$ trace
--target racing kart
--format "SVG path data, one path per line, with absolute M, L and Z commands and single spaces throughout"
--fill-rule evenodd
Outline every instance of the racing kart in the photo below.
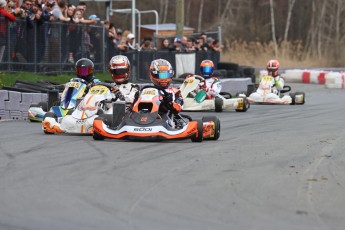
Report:
M 291 91 L 291 87 L 286 85 L 283 86 L 285 87 L 281 90 L 276 90 L 274 89 L 275 83 L 274 79 L 272 76 L 266 75 L 268 76 L 263 76 L 255 92 L 249 93 L 251 94 L 247 97 L 250 103 L 264 104 L 288 104 L 292 105 L 299 104 L 304 104 L 305 102 L 305 93 L 303 92 L 298 92 L 286 94 L 284 94 Z
M 33 104 L 29 106 L 28 113 L 28 117 L 29 121 L 34 122 L 39 122 L 43 121 L 44 115 L 48 112 L 54 113 L 59 118 L 64 116 L 73 111 L 78 103 L 82 98 L 87 87 L 87 83 L 85 80 L 78 78 L 73 78 L 71 81 L 67 82 L 59 100 L 59 95 L 57 91 L 55 92 L 57 93 L 51 92 L 48 95 L 48 102 L 40 102 L 37 104 Z
M 57 116 L 60 114 L 56 114 L 54 110 L 46 113 L 42 122 L 42 128 L 45 134 L 62 133 L 87 134 L 91 135 L 93 126 L 93 122 L 95 118 L 102 114 L 110 114 L 113 112 L 112 107 L 112 102 L 118 99 L 109 89 L 115 87 L 115 85 L 110 83 L 98 83 L 90 88 L 88 92 L 78 105 L 75 110 L 65 116 Z
M 193 75 L 186 78 L 185 79 L 180 87 L 180 89 L 184 102 L 183 110 L 186 111 L 208 111 L 208 110 L 217 112 L 221 112 L 225 110 L 230 111 L 245 112 L 249 109 L 250 105 L 247 99 L 245 94 L 240 94 L 234 99 L 230 93 L 222 92 L 212 99 L 206 99 L 206 91 L 200 88 L 200 84 L 204 81 L 204 78 L 198 75 Z
M 138 98 L 131 109 L 126 112 L 124 102 L 115 102 L 113 105 L 113 116 L 99 116 L 94 120 L 93 129 L 93 138 L 96 140 L 104 140 L 105 138 L 116 139 L 122 139 L 138 141 L 156 141 L 165 140 L 186 139 L 190 138 L 192 142 L 201 142 L 205 139 L 216 140 L 220 137 L 220 122 L 218 118 L 214 116 L 204 117 L 200 120 L 193 120 L 190 116 L 182 114 L 174 114 L 170 112 L 164 113 L 158 113 L 162 98 L 168 94 L 165 90 L 159 88 L 154 86 L 144 86 L 141 90 Z

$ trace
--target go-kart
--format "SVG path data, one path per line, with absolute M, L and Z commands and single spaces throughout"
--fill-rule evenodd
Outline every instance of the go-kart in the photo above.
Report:
M 217 112 L 221 112 L 225 110 L 241 112 L 245 112 L 249 109 L 250 105 L 246 98 L 246 94 L 240 94 L 234 99 L 230 93 L 222 92 L 218 94 L 215 98 L 210 99 L 206 99 L 206 92 L 200 87 L 200 83 L 204 81 L 204 78 L 198 75 L 192 75 L 185 78 L 185 79 L 180 87 L 180 89 L 184 102 L 183 111 L 207 111 L 209 110 Z
M 54 93 L 49 93 L 48 96 L 48 102 L 40 102 L 37 104 L 33 104 L 29 106 L 28 113 L 28 119 L 32 122 L 39 122 L 43 121 L 43 119 L 46 113 L 49 112 L 56 114 L 57 118 L 62 117 L 73 111 L 83 96 L 85 91 L 87 87 L 87 83 L 85 80 L 78 78 L 73 78 L 71 81 L 67 82 L 59 100 L 58 92 Z
M 78 105 L 76 109 L 65 116 L 62 117 L 55 113 L 55 111 L 49 112 L 46 113 L 42 122 L 42 128 L 45 134 L 62 133 L 87 134 L 91 135 L 93 126 L 93 120 L 101 114 L 110 114 L 113 112 L 112 107 L 112 102 L 118 99 L 109 89 L 115 87 L 115 84 L 109 83 L 98 83 L 90 88 L 88 92 Z
M 274 88 L 275 84 L 274 78 L 272 76 L 266 75 L 268 76 L 263 76 L 255 92 L 249 93 L 251 94 L 247 97 L 250 103 L 264 104 L 288 104 L 292 105 L 299 104 L 304 104 L 305 102 L 305 94 L 304 92 L 300 92 L 285 94 L 286 93 L 291 91 L 291 87 L 285 84 L 283 90 L 277 90 Z
M 114 102 L 113 107 L 114 112 L 112 116 L 106 115 L 97 117 L 94 121 L 93 128 L 93 138 L 96 140 L 104 140 L 105 138 L 116 139 L 122 139 L 138 141 L 156 141 L 165 140 L 186 139 L 190 138 L 192 142 L 201 142 L 205 139 L 216 140 L 220 137 L 220 122 L 218 118 L 214 116 L 204 117 L 200 120 L 193 120 L 190 116 L 182 114 L 174 114 L 170 112 L 162 113 L 158 113 L 162 98 L 168 94 L 165 90 L 154 86 L 144 86 L 141 90 L 137 100 L 129 111 L 125 112 L 125 104 L 122 102 Z

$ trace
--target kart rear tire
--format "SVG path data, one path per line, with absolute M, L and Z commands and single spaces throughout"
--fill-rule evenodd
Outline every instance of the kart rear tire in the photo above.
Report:
M 294 94 L 296 95 L 303 95 L 303 99 L 302 103 L 299 103 L 299 105 L 301 105 L 305 104 L 305 94 L 306 93 L 302 92 L 299 91 Z
M 247 85 L 247 89 L 246 96 L 248 97 L 254 92 L 256 91 L 256 88 L 255 84 L 249 84 Z
M 104 140 L 106 138 L 97 132 L 95 130 L 93 133 L 93 139 L 97 141 L 102 140 Z
M 226 99 L 231 99 L 232 97 L 231 93 L 227 92 L 220 92 L 219 94 L 225 98 Z
M 47 112 L 49 108 L 48 107 L 48 103 L 46 102 L 39 102 L 37 105 L 37 106 L 42 108 L 43 111 Z
M 236 109 L 236 112 L 245 112 L 249 109 L 250 105 L 250 104 L 247 99 L 248 98 L 242 97 L 240 98 L 243 98 L 243 109 Z
M 96 140 L 104 140 L 105 138 L 105 137 L 98 133 L 99 132 L 93 131 L 93 139 Z M 102 120 L 104 122 L 105 120 L 106 119 L 101 116 L 98 117 L 96 117 L 95 120 Z M 103 113 L 102 115 L 104 115 Z
M 210 140 L 218 140 L 220 136 L 220 121 L 218 117 L 214 116 L 208 116 L 206 117 L 202 117 L 202 121 L 205 122 L 213 121 L 215 125 L 215 133 L 213 138 L 210 138 Z
M 223 110 L 223 99 L 222 99 L 218 97 L 216 97 L 214 102 L 215 104 L 215 112 L 222 112 Z
M 197 121 L 197 134 L 192 135 L 191 137 L 191 141 L 194 142 L 202 142 L 203 140 L 203 124 L 202 120 L 194 120 Z
M 113 118 L 112 114 L 101 114 L 96 118 L 95 117 L 95 121 L 97 119 L 98 120 L 102 120 L 104 124 L 105 124 L 110 127 L 112 127 L 113 119 Z
M 295 99 L 296 94 L 294 93 L 289 93 L 290 96 L 292 100 L 290 104 L 291 105 L 295 105 L 296 104 Z

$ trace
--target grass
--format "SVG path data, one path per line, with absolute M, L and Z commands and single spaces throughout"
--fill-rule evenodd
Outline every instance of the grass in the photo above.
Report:
M 68 82 L 70 79 L 76 77 L 76 76 L 71 74 L 53 75 L 45 75 L 26 72 L 11 73 L 1 72 L 0 73 L 0 89 L 4 86 L 13 86 L 17 80 L 33 82 L 36 82 L 40 80 L 47 80 L 61 84 Z M 109 80 L 111 80 L 110 74 L 106 73 L 96 73 L 95 76 L 102 81 Z

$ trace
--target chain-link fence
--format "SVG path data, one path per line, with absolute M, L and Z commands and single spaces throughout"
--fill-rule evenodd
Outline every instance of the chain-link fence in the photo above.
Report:
M 102 24 L 96 25 L 91 25 L 57 22 L 47 22 L 40 24 L 36 23 L 33 27 L 29 27 L 26 21 L 18 19 L 14 22 L 8 22 L 5 18 L 0 16 L 0 71 L 9 72 L 16 72 L 23 71 L 47 74 L 74 73 L 74 62 L 83 57 L 90 58 L 95 63 L 95 72 L 103 72 L 107 71 L 108 62 L 112 56 L 119 54 L 127 55 L 132 65 L 132 81 L 146 81 L 149 79 L 148 74 L 149 66 L 152 60 L 162 58 L 168 60 L 176 70 L 176 54 L 182 55 L 184 54 L 173 51 L 128 51 L 122 53 L 114 47 L 106 35 L 107 31 Z M 210 59 L 214 61 L 216 66 L 220 59 L 220 52 L 210 51 L 195 51 L 195 73 L 198 73 L 200 62 L 205 59 Z M 184 63 L 185 66 L 190 63 Z

